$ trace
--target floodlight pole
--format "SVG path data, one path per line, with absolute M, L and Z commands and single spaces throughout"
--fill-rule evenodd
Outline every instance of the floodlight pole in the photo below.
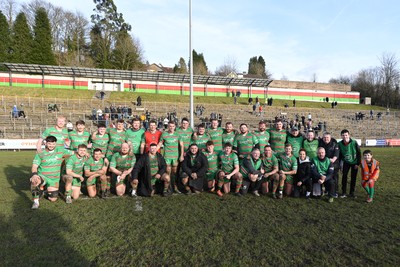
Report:
M 194 116 L 193 105 L 194 107 L 193 98 L 193 59 L 192 40 L 192 36 L 191 31 L 192 33 L 192 2 L 193 1 L 189 0 L 189 58 L 190 66 L 189 64 L 190 72 L 190 125 L 194 130 Z

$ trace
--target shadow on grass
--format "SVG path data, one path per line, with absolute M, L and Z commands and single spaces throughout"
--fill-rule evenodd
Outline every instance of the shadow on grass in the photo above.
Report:
M 42 207 L 38 210 L 34 211 L 30 210 L 30 206 L 32 202 L 30 198 L 29 187 L 30 166 L 22 165 L 6 165 L 4 168 L 5 175 L 11 188 L 18 196 L 11 196 L 6 199 L 13 199 L 11 211 L 8 212 L 9 216 L 2 216 L 0 219 L 0 226 L 3 233 L 0 238 L 3 249 L 1 249 L 0 255 L 2 266 L 32 266 L 43 265 L 52 266 L 61 264 L 67 266 L 88 266 L 91 264 L 81 254 L 68 244 L 64 237 L 72 230 L 70 226 L 60 215 L 53 211 Z M 46 206 L 42 204 L 48 200 L 41 199 L 41 205 Z M 7 194 L 14 194 L 9 189 Z M 48 203 L 55 206 L 58 203 Z

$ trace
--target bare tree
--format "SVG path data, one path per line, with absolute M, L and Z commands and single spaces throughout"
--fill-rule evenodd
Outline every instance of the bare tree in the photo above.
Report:
M 6 17 L 8 22 L 8 23 L 10 26 L 11 27 L 18 12 L 18 5 L 17 1 L 13 0 L 1 0 L 0 3 L 0 12 L 1 10 Z
M 379 68 L 379 72 L 381 80 L 380 91 L 382 95 L 383 104 L 389 107 L 393 105 L 393 101 L 397 96 L 395 95 L 396 89 L 396 85 L 399 85 L 400 73 L 398 67 L 398 60 L 394 54 L 384 53 L 380 59 L 381 65 Z
M 237 73 L 238 71 L 237 63 L 235 58 L 231 56 L 229 56 L 224 60 L 224 64 L 216 69 L 215 74 L 215 75 L 222 76 L 226 76 L 230 74 L 231 73 Z

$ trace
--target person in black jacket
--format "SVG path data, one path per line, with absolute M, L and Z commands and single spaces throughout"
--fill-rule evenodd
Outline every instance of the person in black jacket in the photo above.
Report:
M 326 157 L 328 157 L 333 165 L 334 169 L 333 177 L 335 182 L 335 186 L 334 197 L 337 198 L 338 196 L 339 173 L 340 166 L 339 157 L 339 153 L 340 153 L 338 145 L 336 139 L 332 138 L 330 133 L 328 132 L 324 132 L 322 138 L 319 139 L 319 147 L 323 147 L 325 149 L 326 153 Z
M 137 191 L 140 196 L 153 196 L 155 192 L 155 188 L 157 183 L 163 183 L 163 191 L 162 195 L 166 196 L 170 195 L 169 187 L 170 183 L 170 177 L 166 171 L 166 164 L 165 160 L 161 154 L 157 152 L 157 144 L 153 142 L 150 146 L 149 152 L 141 156 L 135 165 L 132 171 L 131 176 L 133 191 L 137 184 Z
M 298 165 L 297 172 L 295 176 L 295 182 L 294 197 L 299 197 L 302 186 L 306 186 L 306 198 L 309 199 L 311 194 L 313 183 L 311 175 L 311 163 L 308 156 L 306 154 L 306 150 L 302 148 L 299 151 Z
M 207 159 L 203 153 L 199 151 L 197 144 L 192 144 L 189 146 L 189 150 L 186 154 L 182 163 L 181 169 L 181 173 L 182 183 L 185 187 L 187 194 L 191 194 L 192 190 L 196 193 L 200 193 L 203 189 L 204 179 L 208 169 L 208 163 Z

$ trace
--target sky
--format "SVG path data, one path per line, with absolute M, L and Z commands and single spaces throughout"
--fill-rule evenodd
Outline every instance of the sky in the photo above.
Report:
M 263 56 L 268 70 L 276 80 L 284 78 L 294 81 L 312 81 L 315 76 L 317 82 L 327 82 L 332 78 L 352 75 L 363 69 L 379 66 L 383 54 L 394 54 L 398 59 L 400 52 L 400 2 L 396 0 L 308 0 L 304 1 L 292 0 L 240 0 L 192 0 L 192 48 L 203 54 L 208 68 L 211 72 L 228 62 L 235 62 L 239 72 L 247 72 L 249 59 L 255 56 Z M 150 63 L 161 64 L 166 67 L 173 67 L 182 56 L 189 63 L 189 0 L 114 0 L 119 12 L 123 14 L 126 21 L 132 25 L 132 34 L 139 39 L 144 51 L 144 59 Z M 89 20 L 95 6 L 92 0 L 69 0 L 61 2 L 64 9 L 83 13 Z M 60 0 L 48 0 L 55 5 L 60 6 Z

